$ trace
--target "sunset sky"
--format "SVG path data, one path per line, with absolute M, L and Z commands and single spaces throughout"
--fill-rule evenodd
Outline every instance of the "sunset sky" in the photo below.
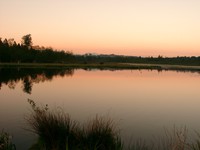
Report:
M 191 55 L 200 56 L 200 0 L 0 0 L 0 37 L 5 38 L 13 38 L 18 42 L 20 42 L 22 36 L 31 33 L 33 40 L 33 44 L 47 47 L 48 46 L 61 50 L 61 49 L 71 51 L 76 54 L 92 53 L 105 54 L 114 54 L 150 56 L 156 56 L 160 55 L 167 56 L 193 56 Z

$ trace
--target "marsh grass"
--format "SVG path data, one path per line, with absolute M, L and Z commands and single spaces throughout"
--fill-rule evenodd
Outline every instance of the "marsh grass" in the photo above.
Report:
M 190 148 L 193 150 L 200 150 L 200 134 L 197 132 L 196 131 L 197 137 L 197 138 L 194 143 L 190 144 Z
M 128 145 L 128 148 L 123 148 L 126 150 L 200 150 L 200 135 L 197 131 L 196 134 L 197 134 L 197 138 L 195 141 L 191 141 L 191 139 L 189 139 L 188 133 L 188 129 L 185 127 L 177 127 L 175 126 L 171 129 L 164 128 L 164 135 L 160 137 L 157 137 L 157 139 L 153 138 L 152 137 L 152 142 L 147 144 L 147 143 L 145 140 L 141 139 L 134 141 Z
M 154 138 L 151 143 L 146 144 L 145 140 L 141 139 L 134 141 L 126 147 L 124 146 L 121 138 L 120 133 L 112 119 L 108 117 L 104 117 L 96 115 L 96 117 L 81 125 L 81 124 L 71 119 L 69 115 L 65 113 L 60 109 L 54 111 L 50 111 L 47 105 L 43 107 L 38 107 L 34 101 L 29 99 L 28 101 L 32 108 L 31 112 L 26 118 L 28 125 L 29 123 L 30 130 L 38 135 L 38 140 L 36 144 L 32 145 L 31 150 L 123 150 L 121 149 L 128 150 L 200 150 L 200 134 L 197 133 L 198 137 L 196 141 L 189 143 L 188 136 L 188 131 L 186 127 L 177 128 L 175 125 L 172 129 L 164 129 L 164 136 L 160 137 L 157 139 Z M 2 143 L 7 146 L 7 150 L 12 150 L 15 148 L 11 142 L 8 134 L 3 131 L 0 135 L 0 143 L 2 148 Z M 0 148 L 0 150 L 5 150 L 3 149 Z
M 33 111 L 26 119 L 28 123 L 31 128 L 31 131 L 35 133 L 39 136 L 39 140 L 41 144 L 45 149 L 50 150 L 66 150 L 66 145 L 69 144 L 69 146 L 76 144 L 76 134 L 77 123 L 76 122 L 71 120 L 70 116 L 62 111 L 49 112 L 47 104 L 45 107 L 37 107 L 34 101 L 33 101 L 29 99 L 28 101 L 32 107 Z
M 16 148 L 14 144 L 12 142 L 12 136 L 11 136 L 6 132 L 2 130 L 0 133 L 0 150 L 16 150 Z
M 51 150 L 118 150 L 122 149 L 122 145 L 121 140 L 119 134 L 116 129 L 114 123 L 111 119 L 103 117 L 98 117 L 97 115 L 95 119 L 90 121 L 85 125 L 80 126 L 80 124 L 72 120 L 69 115 L 63 112 L 62 110 L 50 111 L 47 105 L 44 107 L 40 107 L 36 106 L 36 104 L 33 100 L 27 99 L 32 108 L 32 111 L 30 115 L 26 117 L 27 122 L 30 127 L 30 131 L 31 131 L 37 134 L 39 138 L 37 143 L 30 149 L 32 149 L 40 147 L 40 149 Z
M 182 127 L 178 128 L 174 126 L 175 127 L 171 130 L 165 129 L 165 138 L 163 139 L 161 144 L 163 145 L 163 150 L 188 150 L 189 146 L 188 139 L 188 131 L 186 127 Z
M 96 115 L 96 118 L 93 119 L 89 121 L 88 122 L 82 129 L 81 142 L 84 147 L 86 147 L 83 149 L 88 149 L 105 150 L 118 150 L 122 149 L 123 145 L 120 138 L 119 133 L 119 132 L 116 128 L 115 124 L 112 119 Z
M 140 139 L 137 140 L 132 143 L 129 144 L 127 150 L 153 150 L 151 146 L 147 145 L 148 144 L 144 141 L 146 140 L 144 140 L 140 138 Z

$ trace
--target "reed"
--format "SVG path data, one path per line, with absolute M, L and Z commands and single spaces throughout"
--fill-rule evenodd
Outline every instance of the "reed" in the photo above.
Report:
M 89 121 L 88 122 L 82 129 L 82 133 L 80 142 L 81 142 L 84 149 L 93 150 L 121 150 L 123 146 L 119 133 L 119 132 L 117 129 L 113 120 L 108 117 L 104 117 L 96 115 L 96 118 L 93 119 Z
M 6 132 L 3 130 L 0 132 L 0 150 L 16 150 L 16 148 L 14 144 L 12 142 L 12 136 L 11 136 Z
M 76 139 L 76 132 L 77 124 L 76 122 L 71 120 L 70 116 L 62 111 L 49 112 L 47 104 L 45 107 L 37 107 L 34 101 L 30 100 L 28 100 L 33 110 L 32 112 L 26 119 L 28 123 L 31 128 L 31 131 L 35 133 L 39 136 L 39 140 L 40 140 L 44 148 L 48 150 L 66 150 L 66 145 L 73 146 L 74 141 L 78 141 Z
M 26 117 L 26 119 L 30 127 L 30 131 L 31 131 L 37 134 L 39 138 L 38 143 L 34 146 L 36 147 L 39 145 L 40 148 L 47 150 L 86 150 L 118 150 L 122 149 L 122 145 L 121 140 L 119 134 L 116 129 L 114 123 L 111 119 L 107 119 L 104 117 L 100 117 L 96 116 L 96 118 L 90 121 L 85 125 L 80 126 L 80 124 L 70 118 L 70 116 L 62 111 L 49 111 L 48 106 L 42 107 L 38 107 L 33 100 L 28 99 L 28 101 L 31 106 L 33 110 L 30 115 Z
M 200 134 L 197 133 L 198 137 L 196 141 L 188 143 L 188 131 L 186 127 L 179 128 L 175 127 L 171 130 L 165 129 L 164 136 L 157 138 L 160 140 L 155 140 L 151 142 L 151 144 L 145 142 L 145 140 L 140 139 L 133 142 L 127 147 L 124 146 L 121 138 L 120 133 L 115 124 L 113 120 L 108 117 L 104 117 L 96 115 L 94 119 L 89 120 L 86 124 L 81 125 L 81 124 L 75 121 L 70 118 L 69 114 L 64 113 L 61 109 L 54 111 L 50 111 L 47 105 L 43 107 L 38 107 L 33 100 L 27 99 L 32 108 L 31 112 L 26 118 L 30 128 L 29 130 L 37 134 L 39 138 L 37 143 L 30 148 L 30 150 L 94 150 L 151 150 L 200 150 Z M 15 148 L 11 142 L 7 133 L 3 132 L 0 135 L 0 149 L 1 150 L 5 150 L 1 148 L 1 147 L 7 145 L 7 150 L 12 150 Z

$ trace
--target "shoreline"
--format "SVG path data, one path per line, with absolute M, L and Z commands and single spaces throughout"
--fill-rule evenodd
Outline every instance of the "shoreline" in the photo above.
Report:
M 166 70 L 175 70 L 196 71 L 200 71 L 200 66 L 193 66 L 177 65 L 159 64 L 147 64 L 129 63 L 94 63 L 80 64 L 76 63 L 72 64 L 73 63 L 68 64 L 54 63 L 0 63 L 0 67 L 3 68 L 17 67 L 24 68 L 63 68 L 72 68 L 76 69 L 87 68 L 108 69 L 147 69 Z

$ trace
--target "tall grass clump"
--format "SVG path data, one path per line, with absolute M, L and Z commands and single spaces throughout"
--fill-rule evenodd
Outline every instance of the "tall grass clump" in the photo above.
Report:
M 74 121 L 70 118 L 68 114 L 67 114 L 62 111 L 49 111 L 48 106 L 42 107 L 37 107 L 33 100 L 27 99 L 32 108 L 32 111 L 30 115 L 26 117 L 26 119 L 30 127 L 30 130 L 38 135 L 39 139 L 37 144 L 33 145 L 31 149 L 58 150 L 121 150 L 123 146 L 120 138 L 119 133 L 116 129 L 114 124 L 112 120 L 108 118 L 95 116 L 97 117 L 90 121 L 85 125 L 80 126 L 80 124 Z
M 121 150 L 123 146 L 121 139 L 119 135 L 119 131 L 117 131 L 116 127 L 112 119 L 104 117 L 100 117 L 97 115 L 96 114 L 96 118 L 89 121 L 83 128 L 81 138 L 81 144 L 83 149 L 88 150 Z
M 187 150 L 189 149 L 188 136 L 188 131 L 186 127 L 184 127 L 178 128 L 174 126 L 174 128 L 173 129 L 169 131 L 170 130 L 165 129 L 165 138 L 163 138 L 162 142 L 161 140 L 162 148 L 164 150 Z
M 129 147 L 125 149 L 129 150 L 153 150 L 152 146 L 147 145 L 145 141 L 141 139 L 139 139 L 134 142 L 129 144 L 128 146 Z
M 188 138 L 188 131 L 185 127 L 179 128 L 175 127 L 171 130 L 165 129 L 164 136 L 158 138 L 158 140 L 153 140 L 152 143 L 146 143 L 145 140 L 140 139 L 132 142 L 128 147 L 125 147 L 121 139 L 119 130 L 117 129 L 115 124 L 113 120 L 108 117 L 104 117 L 96 115 L 96 117 L 81 125 L 81 124 L 71 119 L 69 115 L 63 112 L 62 110 L 50 111 L 47 105 L 44 107 L 37 107 L 34 101 L 29 99 L 28 101 L 32 108 L 30 115 L 26 117 L 28 123 L 31 131 L 38 135 L 38 143 L 32 146 L 30 150 L 124 150 L 187 150 L 200 150 L 200 136 L 198 133 L 198 138 L 194 143 L 189 143 Z M 0 150 L 14 150 L 15 148 L 11 142 L 8 134 L 4 132 L 0 133 Z
M 66 147 L 71 148 L 78 143 L 76 143 L 76 130 L 77 126 L 76 122 L 72 121 L 68 114 L 64 114 L 66 113 L 60 111 L 50 112 L 48 109 L 47 105 L 44 107 L 37 107 L 34 101 L 29 99 L 28 100 L 33 110 L 32 112 L 26 119 L 28 123 L 31 128 L 30 130 L 37 134 L 39 137 L 40 144 L 44 149 L 49 150 L 66 150 Z
M 160 137 L 158 137 L 158 139 L 154 137 L 151 142 L 150 144 L 148 141 L 148 145 L 145 141 L 145 140 L 140 139 L 135 141 L 134 143 L 134 141 L 128 146 L 127 150 L 200 150 L 200 149 L 195 149 L 193 148 L 198 146 L 196 143 L 194 144 L 189 143 L 188 138 L 188 131 L 186 127 L 182 127 L 178 128 L 174 126 L 171 130 L 165 128 L 164 131 L 164 135 Z
M 197 131 L 196 133 L 198 137 L 195 141 L 196 142 L 194 142 L 191 144 L 190 145 L 191 149 L 194 150 L 200 150 L 200 135 Z
M 14 144 L 12 142 L 12 137 L 6 132 L 2 130 L 0 134 L 0 150 L 16 150 L 16 148 Z

